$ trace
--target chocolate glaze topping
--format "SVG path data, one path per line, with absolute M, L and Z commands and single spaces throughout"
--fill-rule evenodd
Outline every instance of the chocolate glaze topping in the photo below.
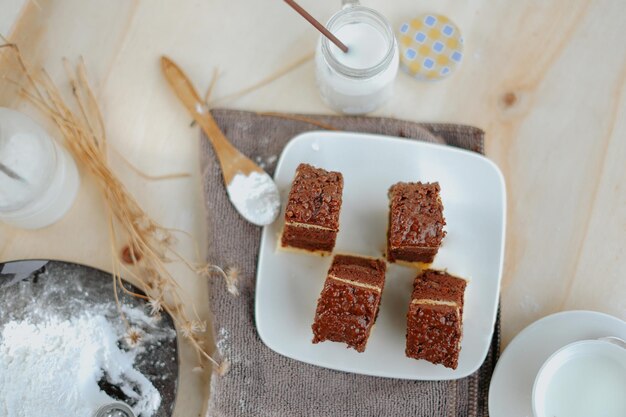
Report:
M 300 164 L 297 169 L 286 207 L 285 217 L 286 223 L 303 223 L 338 230 L 339 226 L 339 216 L 342 200 L 343 178 L 341 173 L 317 168 L 307 164 Z
M 427 270 L 417 275 L 414 281 L 412 299 L 407 316 L 407 332 L 406 355 L 413 358 L 422 359 L 454 369 L 458 366 L 458 359 L 462 334 L 462 324 L 464 297 L 464 292 L 467 284 L 465 280 L 453 276 L 443 271 Z M 452 305 L 441 304 L 450 302 Z
M 389 243 L 392 248 L 409 247 L 438 247 L 445 235 L 442 227 L 446 224 L 443 214 L 443 206 L 439 197 L 440 187 L 438 183 L 398 183 L 392 186 L 389 191 L 390 205 Z
M 314 336 L 313 343 L 328 341 L 342 342 L 360 352 L 364 351 L 370 332 L 378 313 L 385 276 L 385 261 L 348 255 L 336 255 L 329 270 L 322 292 L 318 300 L 315 318 L 312 328 Z M 377 288 L 365 288 L 357 284 L 367 284 Z M 341 281 L 332 277 L 354 282 Z
M 424 359 L 435 364 L 442 364 L 447 367 L 454 369 L 458 366 L 458 357 L 460 348 L 461 332 L 461 324 L 457 307 L 444 305 L 418 305 L 412 304 L 408 315 L 406 356 L 418 359 Z
M 314 336 L 313 343 L 316 343 L 327 340 L 344 343 L 360 352 L 364 351 L 370 331 L 376 317 L 380 300 L 380 293 L 373 290 L 355 286 L 328 278 L 319 299 L 314 323 L 312 327 Z

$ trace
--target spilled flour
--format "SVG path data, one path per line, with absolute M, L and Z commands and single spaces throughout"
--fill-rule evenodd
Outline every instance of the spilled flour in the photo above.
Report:
M 141 336 L 139 341 L 127 337 L 127 328 L 120 316 L 111 286 L 111 274 L 84 266 L 56 261 L 21 261 L 0 264 L 0 417 L 92 417 L 96 409 L 103 403 L 111 403 L 113 399 L 127 403 L 138 417 L 171 417 L 176 391 L 178 370 L 176 334 L 171 317 L 167 314 L 152 316 L 146 303 L 119 290 L 118 294 L 121 308 L 132 330 Z
M 68 319 L 53 316 L 36 322 L 27 319 L 10 321 L 1 329 L 0 338 L 0 417 L 68 417 L 92 417 L 98 407 L 115 401 L 98 386 L 103 382 L 120 390 L 127 398 L 137 416 L 150 417 L 159 407 L 161 400 L 160 394 L 149 380 L 134 367 L 136 357 L 141 349 L 129 349 L 123 340 L 124 329 L 122 325 L 117 328 L 107 320 L 101 312 L 89 311 Z M 137 310 L 139 315 L 146 315 L 141 311 Z

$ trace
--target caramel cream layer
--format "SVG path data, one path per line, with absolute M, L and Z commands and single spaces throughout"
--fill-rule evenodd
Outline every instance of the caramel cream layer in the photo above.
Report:
M 359 287 L 360 287 L 373 290 L 379 292 L 381 292 L 381 288 L 370 284 L 358 282 L 353 281 L 342 278 L 337 277 L 331 274 L 328 277 L 337 281 L 338 281 Z
M 314 229 L 326 230 L 333 231 L 337 231 L 337 229 L 316 225 L 306 224 L 307 223 L 291 222 L 285 222 L 285 225 L 288 225 L 300 227 Z
M 444 301 L 428 299 L 415 299 L 410 302 L 413 304 L 434 305 L 444 305 L 449 306 L 458 307 L 457 303 L 452 301 Z

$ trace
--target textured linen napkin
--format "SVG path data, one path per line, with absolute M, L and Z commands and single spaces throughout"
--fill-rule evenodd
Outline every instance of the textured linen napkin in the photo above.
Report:
M 254 416 L 270 417 L 297 416 L 353 416 L 480 417 L 487 416 L 487 394 L 490 380 L 499 351 L 500 332 L 498 319 L 489 353 L 482 367 L 471 376 L 455 381 L 406 381 L 345 373 L 302 363 L 279 355 L 264 345 L 256 331 L 254 313 L 255 279 L 261 228 L 252 225 L 239 216 L 228 200 L 218 163 L 208 140 L 201 140 L 201 154 L 204 200 L 207 208 L 209 261 L 223 266 L 234 265 L 239 268 L 238 297 L 229 293 L 222 279 L 212 279 L 209 286 L 214 331 L 218 350 L 232 365 L 225 376 L 212 375 L 207 417 Z M 416 123 L 386 118 L 301 115 L 280 116 L 232 110 L 216 109 L 211 112 L 224 133 L 237 148 L 273 175 L 277 159 L 286 143 L 299 133 L 321 129 L 320 124 L 340 130 L 381 134 L 444 144 L 483 153 L 484 131 L 474 127 L 451 124 Z

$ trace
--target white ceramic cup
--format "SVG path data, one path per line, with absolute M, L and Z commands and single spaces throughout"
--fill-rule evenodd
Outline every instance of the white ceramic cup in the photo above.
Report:
M 533 412 L 535 417 L 626 417 L 626 349 L 610 342 L 599 340 L 585 340 L 572 343 L 561 348 L 551 355 L 544 363 L 537 374 L 532 391 Z

